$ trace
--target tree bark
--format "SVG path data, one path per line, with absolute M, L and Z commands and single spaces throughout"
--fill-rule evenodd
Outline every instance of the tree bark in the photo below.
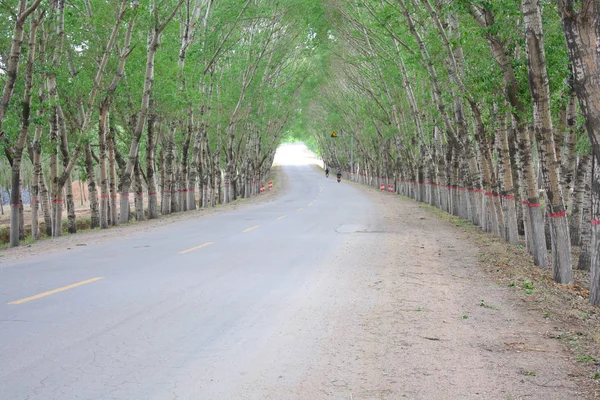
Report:
M 100 108 L 99 119 L 98 139 L 99 145 L 99 161 L 100 183 L 100 225 L 101 229 L 107 229 L 109 225 L 109 201 L 110 197 L 109 193 L 108 180 L 107 165 L 106 161 L 107 157 L 107 144 L 106 137 L 109 125 L 108 124 L 108 116 L 109 112 L 107 103 L 105 100 Z
M 583 226 L 582 217 L 586 198 L 588 193 L 585 191 L 590 189 L 589 182 L 587 182 L 591 175 L 588 172 L 591 166 L 591 156 L 588 154 L 581 156 L 577 170 L 575 181 L 573 198 L 571 215 L 569 225 L 569 229 L 571 236 L 571 244 L 575 246 L 581 246 L 581 234 Z
M 24 229 L 20 222 L 20 214 L 22 214 L 22 202 L 19 200 L 21 195 L 21 164 L 23 152 L 29 132 L 31 107 L 31 94 L 33 83 L 34 64 L 36 55 L 36 34 L 40 21 L 32 19 L 30 23 L 30 33 L 28 47 L 28 58 L 26 68 L 25 85 L 22 104 L 22 109 L 21 128 L 18 139 L 10 158 L 12 159 L 11 182 L 11 198 L 10 243 L 13 247 L 19 245 L 20 231 Z
M 111 225 L 115 226 L 119 225 L 119 218 L 117 204 L 118 190 L 117 192 L 116 167 L 116 155 L 115 144 L 114 131 L 111 126 L 108 131 L 109 136 L 107 137 L 108 147 L 109 166 L 110 190 L 110 219 Z
M 99 207 L 97 186 L 96 179 L 93 162 L 92 153 L 89 145 L 85 145 L 85 160 L 87 179 L 88 188 L 90 200 L 90 228 L 94 229 L 100 226 L 100 222 Z M 83 190 L 82 193 L 83 196 Z
M 553 136 L 552 116 L 550 110 L 550 91 L 547 73 L 541 11 L 537 0 L 522 0 L 522 6 L 526 28 L 526 41 L 530 89 L 533 100 L 534 113 L 534 130 L 537 141 L 542 171 L 548 202 L 546 206 L 550 222 L 552 242 L 553 268 L 553 279 L 559 283 L 570 283 L 572 279 L 572 259 L 567 216 L 559 181 L 558 173 L 560 165 L 557 159 Z
M 175 187 L 173 183 L 174 167 L 174 146 L 175 148 L 174 137 L 175 134 L 174 127 L 170 127 L 168 134 L 164 136 L 163 147 L 165 154 L 163 190 L 162 197 L 162 214 L 165 215 L 172 213 L 172 207 L 171 205 Z
M 591 241 L 590 239 L 591 257 L 590 301 L 593 305 L 600 306 L 600 196 L 598 195 L 600 192 L 600 159 L 596 158 L 596 153 L 593 153 L 591 188 Z
M 141 176 L 141 167 L 137 161 L 134 170 L 134 191 L 135 217 L 136 221 L 141 221 L 145 220 L 144 209 L 143 188 Z
M 178 205 L 179 211 L 184 212 L 188 210 L 188 182 L 189 151 L 193 129 L 193 123 L 190 116 L 190 121 L 188 121 L 185 138 L 182 147 L 182 155 L 180 172 L 179 181 L 179 200 Z
M 561 179 L 561 186 L 567 207 L 570 203 L 571 195 L 571 191 L 573 188 L 573 176 L 575 172 L 577 157 L 577 152 L 576 150 L 578 138 L 577 121 L 577 102 L 575 90 L 572 87 L 569 92 L 569 98 L 566 113 L 566 143 L 561 156 L 561 171 L 560 175 Z
M 591 163 L 587 161 L 585 171 L 583 171 L 584 179 L 582 179 L 585 183 L 583 204 L 581 205 L 582 211 L 582 217 L 580 234 L 581 240 L 580 251 L 577 269 L 589 271 L 591 268 L 591 258 L 592 254 L 591 243 L 591 232 L 592 228 L 591 217 L 591 189 L 590 185 L 591 177 Z
M 157 125 L 155 113 L 151 111 L 149 114 L 147 132 L 146 159 L 146 174 L 148 198 L 148 219 L 155 219 L 159 217 L 156 178 L 156 174 L 155 172 L 156 168 L 155 164 L 156 144 L 158 141 L 155 137 L 155 130 Z
M 45 232 L 46 236 L 52 236 L 52 208 L 50 202 L 49 193 L 44 179 L 43 170 L 40 175 L 39 183 L 40 187 L 40 202 L 44 218 Z
M 506 212 L 505 217 L 507 241 L 515 245 L 519 244 L 519 238 L 517 222 L 516 201 L 515 191 L 512 170 L 512 166 L 510 156 L 508 134 L 506 122 L 510 116 L 500 115 L 499 120 L 500 125 L 497 133 L 499 142 L 498 153 L 498 157 L 503 173 L 502 198 L 506 208 Z
M 40 240 L 39 219 L 40 191 L 40 181 L 42 178 L 41 153 L 41 148 L 40 139 L 42 131 L 42 127 L 38 125 L 35 130 L 36 132 L 32 146 L 33 162 L 33 181 L 31 197 L 32 195 L 32 236 L 33 240 Z M 0 194 L 0 203 L 2 202 Z
M 600 5 L 597 0 L 557 0 L 558 8 L 562 24 L 574 78 L 574 87 L 578 97 L 581 111 L 585 119 L 587 129 L 595 156 L 600 158 L 600 15 Z

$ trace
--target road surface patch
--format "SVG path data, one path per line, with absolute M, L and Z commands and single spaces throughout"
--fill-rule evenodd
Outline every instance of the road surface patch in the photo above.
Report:
M 7 304 L 16 305 L 22 304 L 24 303 L 35 300 L 54 294 L 68 290 L 76 287 L 95 282 L 99 280 L 104 279 L 104 277 L 98 277 L 86 280 L 76 283 L 59 288 L 48 291 L 32 296 L 18 300 L 10 302 Z
M 200 249 L 211 245 L 215 243 L 213 242 L 208 242 L 203 244 L 186 250 L 179 252 L 179 254 L 184 254 Z

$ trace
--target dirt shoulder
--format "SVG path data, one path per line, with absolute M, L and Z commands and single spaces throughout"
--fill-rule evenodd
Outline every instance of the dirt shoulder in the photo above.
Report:
M 336 286 L 329 287 L 319 303 L 329 307 L 330 328 L 313 363 L 294 384 L 267 389 L 262 398 L 317 399 L 575 399 L 597 398 L 596 354 L 593 340 L 598 324 L 593 310 L 568 287 L 544 287 L 543 272 L 535 273 L 528 256 L 522 251 L 481 232 L 473 227 L 416 202 L 363 187 L 358 188 L 372 200 L 379 213 L 376 223 L 366 231 L 354 233 L 349 241 L 346 252 L 331 268 Z M 580 309 L 588 313 L 585 320 L 574 318 Z
M 208 208 L 162 216 L 158 219 L 138 222 L 131 222 L 127 224 L 103 230 L 98 229 L 82 231 L 72 235 L 65 235 L 61 237 L 44 239 L 30 244 L 26 244 L 13 248 L 0 249 L 0 263 L 12 263 L 39 256 L 65 251 L 77 246 L 96 244 L 120 239 L 136 235 L 164 226 L 186 220 L 201 218 L 205 216 L 218 214 L 240 209 L 264 202 L 275 200 L 284 193 L 288 184 L 286 176 L 282 172 L 280 166 L 274 166 L 272 174 L 272 179 L 274 183 L 274 189 L 248 199 L 239 199 L 229 204 L 219 205 L 213 208 Z

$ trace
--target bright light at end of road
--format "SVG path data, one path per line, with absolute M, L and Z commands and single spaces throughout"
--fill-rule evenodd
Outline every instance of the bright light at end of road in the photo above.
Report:
M 323 167 L 323 162 L 316 155 L 316 154 L 309 150 L 305 144 L 301 143 L 287 143 L 281 145 L 277 150 L 274 160 L 274 165 L 306 165 L 315 164 Z

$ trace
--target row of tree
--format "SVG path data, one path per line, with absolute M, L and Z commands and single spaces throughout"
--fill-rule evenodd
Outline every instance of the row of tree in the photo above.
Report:
M 516 245 L 523 239 L 537 266 L 551 269 L 555 282 L 572 283 L 573 246 L 581 248 L 577 268 L 591 270 L 591 302 L 600 305 L 600 109 L 600 6 L 596 0 L 542 2 L 538 0 L 462 0 L 458 1 L 420 0 L 375 1 L 371 0 L 330 1 L 330 21 L 337 21 L 335 32 L 338 44 L 332 66 L 329 86 L 323 89 L 324 103 L 315 103 L 310 112 L 315 120 L 328 119 L 328 125 L 343 128 L 338 138 L 333 140 L 328 132 L 316 132 L 323 155 L 330 166 L 346 170 L 355 180 L 374 185 L 394 183 L 396 190 L 460 216 Z
M 269 174 L 276 147 L 284 134 L 284 127 L 299 114 L 296 105 L 303 84 L 309 79 L 315 35 L 308 22 L 313 8 L 310 1 L 250 0 L 170 0 L 166 1 L 112 0 L 6 0 L 0 5 L 0 84 L 3 90 L 0 102 L 0 148 L 11 168 L 11 245 L 16 246 L 24 235 L 21 173 L 25 162 L 31 164 L 32 236 L 38 240 L 43 219 L 47 235 L 61 236 L 63 228 L 63 212 L 66 208 L 69 233 L 78 230 L 71 183 L 74 171 L 88 181 L 92 227 L 106 228 L 135 219 L 154 218 L 173 212 L 191 210 L 256 194 L 259 182 Z

